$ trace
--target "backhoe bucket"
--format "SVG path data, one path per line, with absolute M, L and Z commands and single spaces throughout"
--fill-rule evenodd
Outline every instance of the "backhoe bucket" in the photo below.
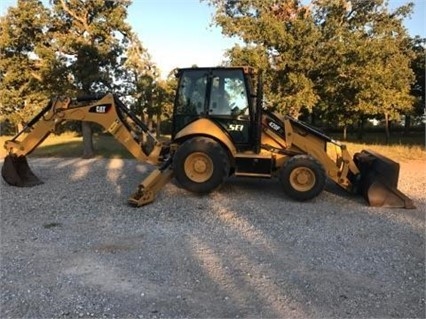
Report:
M 43 183 L 31 170 L 28 164 L 27 160 L 25 156 L 19 156 L 9 155 L 5 157 L 3 165 L 1 172 L 3 179 L 9 184 L 13 186 L 24 187 L 32 187 Z
M 354 156 L 354 161 L 360 171 L 360 178 L 359 191 L 364 197 L 370 206 L 379 207 L 410 208 L 408 209 L 415 208 L 415 207 L 411 199 L 397 189 L 399 174 L 399 164 L 384 156 L 369 150 L 364 150 L 360 153 L 356 153 Z

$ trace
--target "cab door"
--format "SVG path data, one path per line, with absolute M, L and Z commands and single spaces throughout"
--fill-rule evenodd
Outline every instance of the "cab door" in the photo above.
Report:
M 179 80 L 177 93 L 175 99 L 172 134 L 172 139 L 181 130 L 190 123 L 202 117 L 206 117 L 206 101 L 207 89 L 209 74 L 208 70 L 204 69 L 181 69 L 179 76 Z
M 252 132 L 250 105 L 248 95 L 248 90 L 246 80 L 244 76 L 243 70 L 239 68 L 223 69 L 213 69 L 210 78 L 207 98 L 208 104 L 208 117 L 215 121 L 225 130 L 229 133 L 235 145 L 239 151 L 250 149 L 254 146 L 252 144 L 253 139 L 251 138 Z

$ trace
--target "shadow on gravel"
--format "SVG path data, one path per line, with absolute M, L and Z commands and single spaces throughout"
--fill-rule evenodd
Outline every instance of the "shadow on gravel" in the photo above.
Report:
M 179 188 L 175 182 L 170 183 L 161 191 L 153 204 L 140 208 L 126 206 L 127 197 L 153 168 L 130 160 L 90 160 L 49 158 L 35 160 L 30 164 L 34 172 L 46 183 L 31 189 L 16 189 L 1 183 L 1 256 L 0 271 L 1 295 L 0 318 L 162 318 L 221 318 L 240 317 L 297 318 L 422 317 L 425 311 L 424 290 L 424 221 L 420 228 L 411 227 L 417 221 L 408 213 L 404 222 L 387 217 L 384 210 L 376 210 L 329 189 L 311 202 L 299 203 L 289 200 L 283 193 L 278 182 L 271 180 L 244 180 L 230 179 L 221 189 L 206 196 L 196 196 Z

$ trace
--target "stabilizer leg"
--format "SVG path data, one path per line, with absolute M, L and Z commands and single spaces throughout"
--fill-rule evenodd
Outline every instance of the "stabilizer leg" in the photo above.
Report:
M 171 161 L 168 161 L 161 167 L 155 170 L 146 178 L 142 181 L 138 187 L 137 191 L 131 195 L 128 201 L 130 205 L 139 207 L 150 203 L 154 201 L 156 195 L 162 187 L 170 181 L 173 177 L 173 171 L 171 165 Z

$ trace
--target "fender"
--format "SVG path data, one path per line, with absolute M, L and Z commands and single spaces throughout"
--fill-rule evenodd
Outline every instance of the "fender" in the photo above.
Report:
M 186 139 L 192 135 L 197 136 L 203 135 L 217 140 L 226 146 L 232 156 L 235 157 L 237 151 L 233 143 L 229 137 L 220 129 L 218 125 L 211 120 L 205 118 L 201 118 L 189 124 L 177 133 L 174 140 Z

